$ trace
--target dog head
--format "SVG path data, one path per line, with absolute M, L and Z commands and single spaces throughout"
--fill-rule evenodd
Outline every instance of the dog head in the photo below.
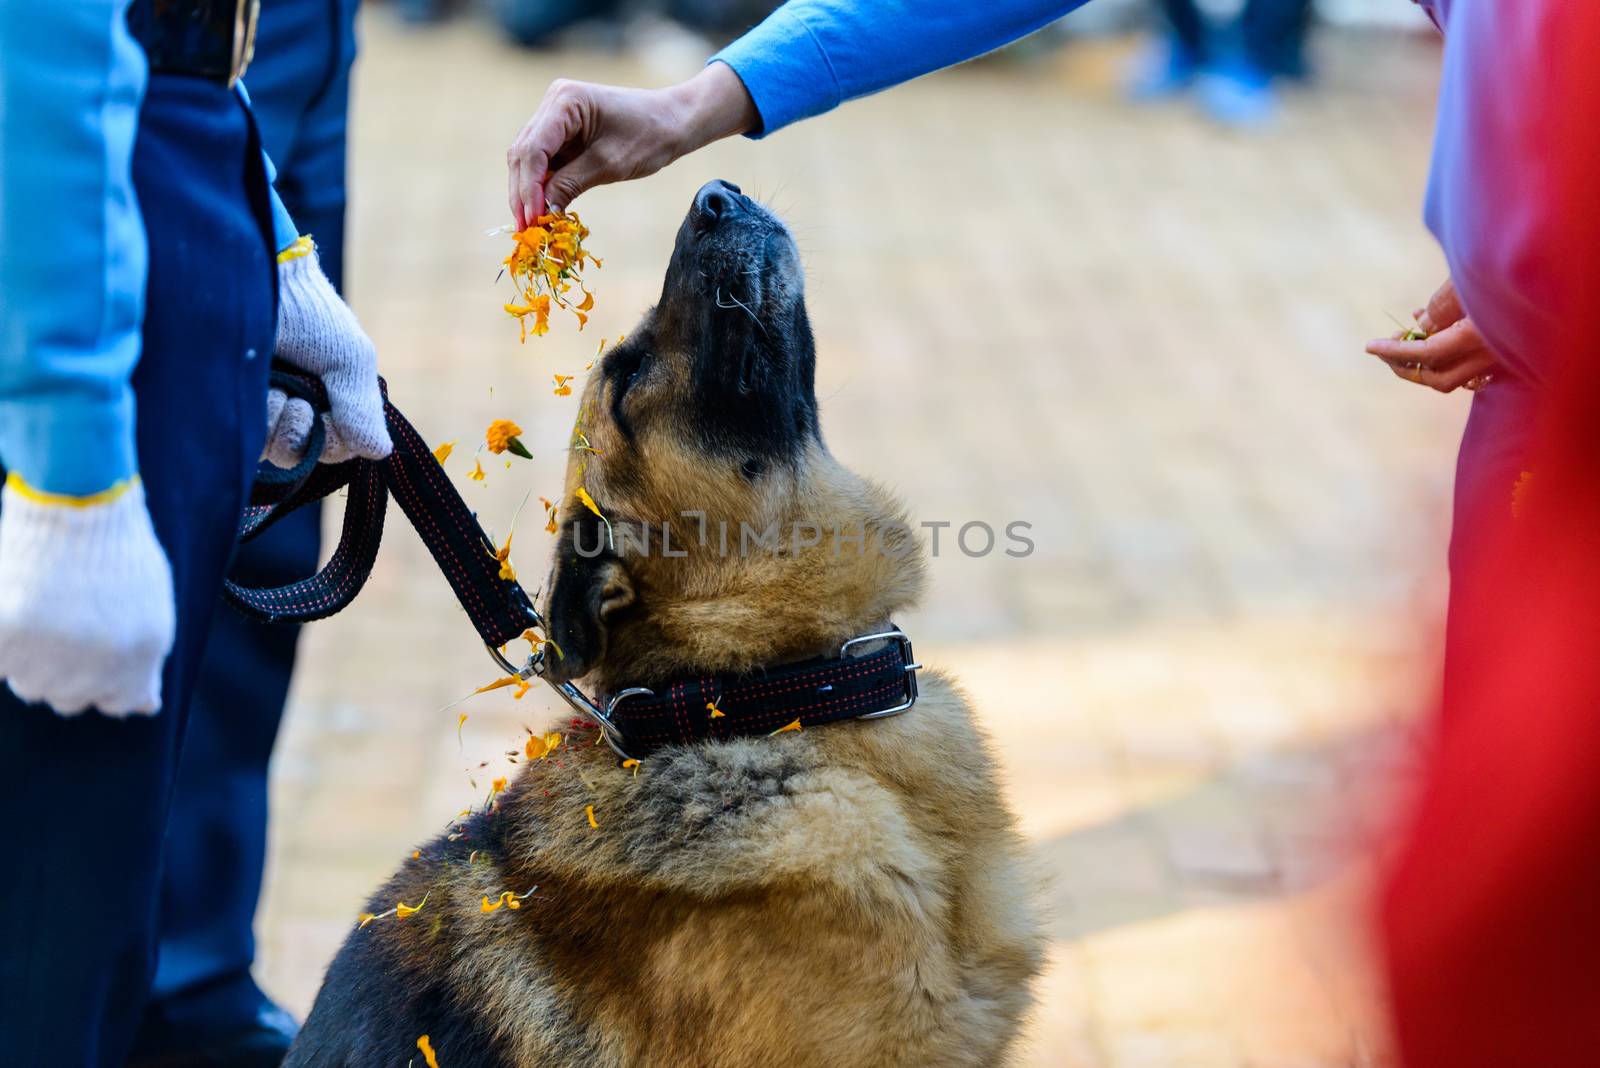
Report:
M 782 221 L 730 183 L 715 180 L 699 190 L 678 232 L 659 301 L 593 371 L 584 389 L 567 472 L 560 538 L 544 607 L 559 654 L 549 656 L 550 675 L 559 680 L 590 676 L 599 690 L 657 683 L 675 675 L 744 670 L 833 652 L 847 638 L 881 624 L 916 599 L 924 576 L 921 552 L 898 501 L 839 465 L 823 445 L 814 388 L 815 347 L 804 300 L 804 277 L 795 243 Z

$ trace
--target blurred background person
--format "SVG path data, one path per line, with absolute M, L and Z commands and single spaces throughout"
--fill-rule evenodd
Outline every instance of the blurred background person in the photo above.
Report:
M 1311 0 L 1246 0 L 1236 18 L 1222 24 L 1209 19 L 1196 0 L 1158 0 L 1165 29 L 1136 58 L 1127 84 L 1130 97 L 1144 102 L 1167 99 L 1193 91 L 1208 116 L 1229 126 L 1253 126 L 1269 119 L 1275 108 L 1274 80 L 1306 78 L 1305 42 L 1311 15 Z
M 268 769 L 294 668 L 299 627 L 256 623 L 226 606 L 216 611 L 195 690 L 162 861 L 159 964 L 132 1063 L 176 1068 L 252 1068 L 278 1065 L 295 1033 L 295 1021 L 258 987 L 251 973 L 255 955 L 254 920 L 261 889 L 267 842 Z M 358 0 L 263 0 L 249 79 L 255 119 L 263 145 L 277 166 L 275 187 L 301 232 L 314 238 L 322 267 L 335 288 L 343 288 L 346 200 L 346 127 Z M 252 585 L 276 587 L 314 572 L 320 546 L 320 506 L 299 509 L 238 551 L 232 575 Z
M 494 12 L 502 28 L 517 43 L 527 46 L 548 44 L 553 35 L 582 22 L 602 20 L 621 26 L 631 22 L 647 24 L 664 17 L 685 30 L 719 39 L 728 39 L 765 18 L 778 4 L 778 0 L 654 0 L 648 3 L 625 3 L 620 0 L 493 0 Z M 402 0 L 404 4 L 437 6 L 443 0 Z

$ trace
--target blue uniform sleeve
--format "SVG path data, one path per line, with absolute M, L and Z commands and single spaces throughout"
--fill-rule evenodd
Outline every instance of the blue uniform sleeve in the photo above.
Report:
M 126 0 L 87 0 L 42 4 L 26 0 L 0 0 L 0 463 L 31 486 L 49 493 L 86 497 L 135 474 L 134 407 L 130 378 L 139 357 L 147 265 L 146 238 L 132 183 L 132 154 L 147 75 L 146 60 L 125 26 Z
M 270 198 L 274 229 L 274 240 L 276 251 L 282 253 L 295 243 L 299 237 L 297 228 L 291 216 L 282 202 L 275 188 L 277 174 L 275 166 L 263 147 L 263 160 L 267 178 L 270 186 Z M 242 80 L 236 85 L 237 91 L 247 107 L 252 107 L 248 92 Z
M 993 0 L 987 3 L 954 3 L 944 0 L 789 0 L 758 26 L 712 58 L 730 66 L 743 82 L 763 120 L 752 136 L 764 136 L 797 121 L 828 111 L 845 101 L 866 95 L 978 56 L 1031 33 L 1082 5 L 1087 0 Z

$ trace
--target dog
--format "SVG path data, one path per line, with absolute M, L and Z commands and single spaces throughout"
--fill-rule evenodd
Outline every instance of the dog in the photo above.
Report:
M 705 737 L 622 759 L 576 719 L 552 753 L 525 762 L 503 794 L 412 855 L 367 905 L 378 918 L 351 930 L 285 1063 L 295 1068 L 545 1068 L 840 1068 L 947 1068 L 1004 1065 L 1028 1010 L 1043 951 L 1031 871 L 987 741 L 964 694 L 942 674 L 927 672 L 913 707 L 896 716 L 731 736 L 738 709 L 688 708 Z M 849 638 L 881 632 L 918 598 L 925 579 L 922 548 L 890 493 L 843 468 L 823 444 L 814 389 L 815 351 L 798 251 L 784 223 L 729 182 L 711 182 L 699 191 L 678 233 L 659 302 L 597 366 L 582 394 L 545 605 L 547 674 L 605 696 L 690 679 L 745 678 L 816 657 L 836 662 Z M 892 645 L 891 637 L 860 644 L 859 654 Z M 753 532 L 782 534 L 750 550 Z

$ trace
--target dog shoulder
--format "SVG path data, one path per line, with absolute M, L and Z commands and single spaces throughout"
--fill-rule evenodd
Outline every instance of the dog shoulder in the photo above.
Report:
M 416 851 L 371 898 L 328 969 L 312 1009 L 285 1062 L 285 1068 L 380 1068 L 421 1062 L 418 1041 L 424 1036 L 449 1068 L 508 1068 L 517 1062 L 513 1049 L 463 994 L 472 992 L 451 966 L 451 960 L 483 935 L 472 935 L 476 896 L 491 866 L 474 863 L 477 853 L 495 848 L 499 826 L 486 814 L 476 814 Z

